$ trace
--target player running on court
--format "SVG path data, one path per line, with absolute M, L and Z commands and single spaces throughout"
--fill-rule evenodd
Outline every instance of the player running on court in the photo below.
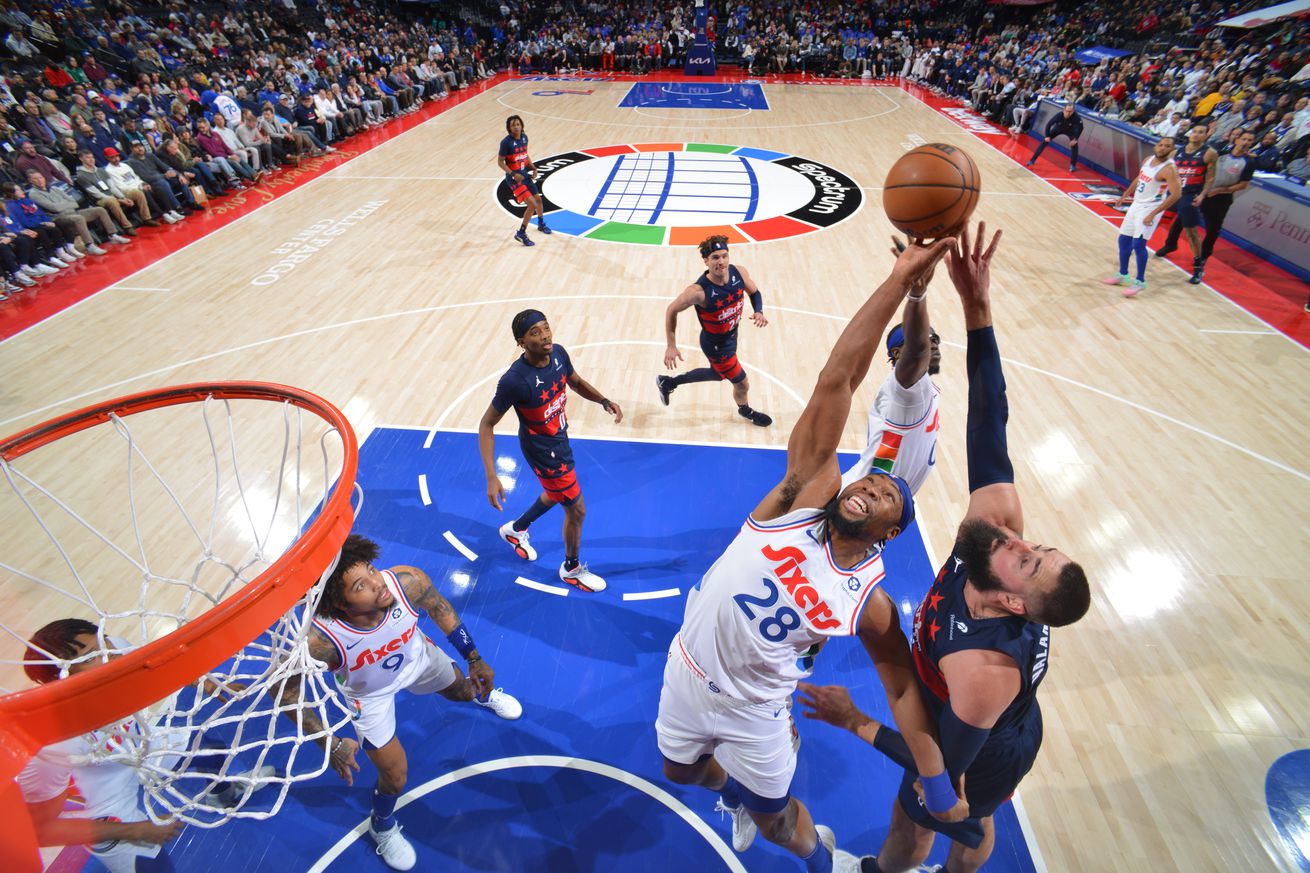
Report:
M 967 813 L 947 778 L 914 677 L 912 661 L 893 603 L 878 586 L 884 574 L 880 549 L 914 519 L 913 499 L 906 482 L 878 469 L 842 489 L 836 451 L 850 411 L 853 394 L 866 375 L 880 336 L 908 291 L 923 282 L 953 241 L 946 238 L 928 246 L 914 244 L 899 256 L 889 278 L 869 297 L 840 336 L 789 439 L 785 478 L 762 499 L 730 545 L 688 595 L 683 624 L 669 648 L 656 728 L 666 776 L 676 783 L 700 785 L 719 794 L 722 806 L 733 813 L 733 848 L 744 852 L 758 831 L 801 858 L 810 873 L 858 870 L 855 857 L 836 850 L 831 830 L 817 828 L 806 807 L 789 793 L 796 764 L 796 742 L 789 700 L 817 648 L 831 637 L 858 635 L 879 671 L 895 718 L 914 750 L 921 772 L 938 775 L 927 780 L 932 811 L 956 821 Z
M 772 423 L 771 417 L 750 407 L 748 400 L 749 380 L 736 355 L 738 329 L 746 299 L 750 300 L 752 308 L 751 322 L 760 328 L 768 325 L 761 292 L 744 268 L 730 264 L 727 236 L 715 235 L 702 241 L 698 249 L 708 269 L 667 307 L 665 319 L 667 347 L 663 362 L 668 370 L 675 369 L 682 357 L 676 346 L 677 313 L 694 306 L 701 327 L 699 343 L 711 366 L 691 370 L 679 376 L 658 375 L 656 380 L 661 402 L 667 406 L 672 392 L 680 385 L 698 382 L 728 380 L 740 415 L 758 426 L 765 427 Z
M 877 723 L 856 709 L 844 687 L 802 685 L 799 699 L 809 716 L 851 730 L 906 768 L 887 837 L 878 856 L 862 858 L 862 873 L 895 873 L 914 869 L 929 856 L 936 831 L 954 841 L 945 869 L 951 873 L 974 873 L 989 857 L 994 843 L 993 812 L 1010 797 L 1035 760 L 1042 737 L 1042 719 L 1035 693 L 1047 669 L 1051 626 L 1064 626 L 1081 619 L 1091 599 L 1084 570 L 1058 550 L 1023 539 L 1023 517 L 1007 443 L 1008 400 L 990 311 L 989 266 L 1001 234 L 997 233 L 984 253 L 985 226 L 980 224 L 976 248 L 971 251 L 967 229 L 947 264 L 965 311 L 969 392 L 967 447 L 970 500 L 952 552 L 915 615 L 913 648 L 914 665 L 922 696 L 931 709 L 948 773 L 962 779 L 971 817 L 949 824 L 928 815 L 915 791 L 915 763 L 901 734 Z
M 842 487 L 868 475 L 874 467 L 904 479 L 913 494 L 917 494 L 935 463 L 935 452 L 939 427 L 940 391 L 930 378 L 939 372 L 941 360 L 940 337 L 930 326 L 926 302 L 927 284 L 927 279 L 907 295 L 902 321 L 887 334 L 886 346 L 892 369 L 885 378 L 868 413 L 866 447 L 859 459 L 842 477 Z M 898 256 L 904 244 L 893 238 Z
M 606 582 L 580 561 L 580 540 L 586 505 L 576 478 L 566 416 L 567 388 L 571 388 L 582 397 L 600 404 L 619 423 L 624 418 L 620 406 L 606 398 L 576 372 L 566 350 L 553 342 L 553 334 L 545 315 L 537 310 L 525 310 L 514 316 L 511 325 L 514 338 L 524 352 L 500 379 L 494 397 L 478 425 L 478 443 L 486 477 L 488 499 L 493 507 L 502 512 L 506 497 L 494 464 L 494 428 L 512 405 L 520 421 L 519 440 L 525 458 L 544 489 L 542 494 L 520 517 L 499 527 L 499 536 L 508 543 L 519 557 L 532 562 L 538 554 L 529 541 L 528 526 L 558 503 L 564 507 L 563 537 L 566 557 L 559 570 L 561 580 L 585 592 L 599 592 L 606 588 Z
M 1133 192 L 1132 204 L 1124 216 L 1118 239 L 1119 251 L 1119 275 L 1103 280 L 1106 284 L 1122 286 L 1123 296 L 1133 297 L 1146 288 L 1145 272 L 1148 259 L 1148 244 L 1164 212 L 1180 199 L 1181 190 L 1178 174 L 1172 158 L 1176 144 L 1172 137 L 1162 137 L 1155 145 L 1153 155 L 1143 162 Z M 1130 279 L 1128 269 L 1130 252 L 1136 256 L 1136 279 Z M 1128 194 L 1130 189 L 1126 189 L 1114 205 L 1121 206 Z
M 507 135 L 500 142 L 497 158 L 498 165 L 505 174 L 505 180 L 515 201 L 525 204 L 521 225 L 513 237 L 525 246 L 536 245 L 526 234 L 531 215 L 536 214 L 539 230 L 546 235 L 553 231 L 545 224 L 542 200 L 534 180 L 538 170 L 528 155 L 528 140 L 521 117 L 513 114 L 506 121 Z
M 374 564 L 380 554 L 378 544 L 354 533 L 345 540 L 337 566 L 329 577 L 308 637 L 309 653 L 335 675 L 354 715 L 354 726 L 361 743 L 344 737 L 325 737 L 322 743 L 330 743 L 330 765 L 349 784 L 353 784 L 352 770 L 359 770 L 354 757 L 360 743 L 379 773 L 373 796 L 369 832 L 383 861 L 394 870 L 408 870 L 415 866 L 417 854 L 397 823 L 393 812 L 406 783 L 407 757 L 396 731 L 396 696 L 404 689 L 415 695 L 438 693 L 449 700 L 476 703 L 509 720 L 520 718 L 523 709 L 517 700 L 493 685 L 495 673 L 479 653 L 470 634 L 447 599 L 438 592 L 425 572 L 415 567 L 400 565 L 381 571 Z M 468 664 L 468 677 L 418 627 L 420 611 L 426 612 Z M 313 712 L 295 709 L 300 683 L 294 675 L 282 689 L 281 699 L 291 719 L 301 718 L 308 734 L 323 729 Z

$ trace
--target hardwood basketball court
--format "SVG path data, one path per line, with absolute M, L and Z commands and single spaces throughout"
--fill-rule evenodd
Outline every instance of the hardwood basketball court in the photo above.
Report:
M 984 194 L 974 217 L 1006 232 L 993 271 L 994 312 L 1011 397 L 1010 442 L 1031 539 L 1058 546 L 1085 565 L 1093 586 L 1093 609 L 1079 625 L 1053 633 L 1052 671 L 1042 690 L 1045 745 L 1020 794 L 1048 870 L 1303 870 L 1287 851 L 1266 808 L 1265 777 L 1275 760 L 1310 743 L 1304 568 L 1310 565 L 1310 477 L 1304 455 L 1310 422 L 1310 355 L 1301 347 L 1168 265 L 1152 261 L 1147 292 L 1130 301 L 1099 282 L 1114 266 L 1116 229 L 900 87 L 766 84 L 767 108 L 619 107 L 630 82 L 506 80 L 0 345 L 0 366 L 9 376 L 0 405 L 0 430 L 11 432 L 94 400 L 167 384 L 222 379 L 271 380 L 310 389 L 341 406 L 363 441 L 379 425 L 474 429 L 514 351 L 509 318 L 528 305 L 544 310 L 582 375 L 625 408 L 622 424 L 575 396 L 569 412 L 576 436 L 681 443 L 782 446 L 844 321 L 884 277 L 893 260 L 878 186 L 902 152 L 926 141 L 966 148 L 979 166 Z M 704 268 L 694 248 L 531 233 L 535 248 L 511 240 L 517 221 L 496 202 L 496 147 L 510 113 L 523 116 L 534 159 L 628 144 L 713 144 L 795 155 L 840 171 L 863 189 L 860 211 L 824 229 L 731 249 L 764 290 L 769 327 L 742 326 L 739 354 L 751 377 L 752 405 L 773 414 L 775 425 L 760 430 L 737 416 L 724 386 L 687 386 L 662 408 L 652 382 L 661 369 L 664 306 Z M 943 421 L 936 472 L 919 495 L 919 520 L 932 555 L 945 553 L 965 505 L 963 329 L 958 304 L 943 269 L 929 296 L 933 323 L 943 339 Z M 852 413 L 843 449 L 863 446 L 864 416 L 883 371 L 876 362 Z M 698 366 L 693 319 L 683 317 L 678 331 L 686 366 Z M 57 602 L 15 602 L 0 594 L 5 610 L 47 614 Z M 715 500 L 709 476 L 679 499 L 698 505 Z M 678 513 L 679 506 L 638 506 L 633 525 L 646 513 Z M 441 490 L 443 470 L 429 469 L 428 485 Z

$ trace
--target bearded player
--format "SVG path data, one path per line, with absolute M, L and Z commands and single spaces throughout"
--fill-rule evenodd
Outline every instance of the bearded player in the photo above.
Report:
M 968 813 L 949 781 L 915 682 L 910 654 L 892 600 L 877 586 L 884 576 L 880 549 L 914 519 L 913 499 L 906 481 L 877 469 L 842 489 L 836 450 L 850 410 L 853 393 L 867 374 L 877 341 L 909 290 L 922 286 L 953 240 L 946 239 L 927 246 L 916 243 L 900 254 L 890 275 L 862 306 L 840 336 L 789 439 L 786 473 L 746 520 L 737 536 L 688 596 L 683 625 L 669 648 L 656 728 L 666 776 L 675 783 L 699 785 L 719 794 L 721 805 L 733 813 L 733 846 L 743 852 L 758 832 L 802 859 L 809 873 L 857 870 L 855 857 L 837 850 L 831 830 L 817 828 L 805 806 L 789 793 L 796 762 L 796 742 L 789 701 L 814 652 L 831 637 L 858 635 L 878 670 L 895 717 L 923 774 L 932 811 L 954 821 Z

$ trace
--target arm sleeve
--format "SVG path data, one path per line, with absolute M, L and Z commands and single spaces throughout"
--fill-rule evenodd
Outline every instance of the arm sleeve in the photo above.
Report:
M 966 363 L 968 376 L 968 403 L 966 439 L 969 486 L 971 492 L 995 483 L 1014 483 L 1013 467 L 1009 458 L 1006 430 L 1008 419 L 1008 404 L 1005 381 L 993 327 L 989 326 L 968 332 Z
M 938 728 L 941 748 L 947 772 L 954 779 L 966 771 L 984 745 L 990 733 L 988 729 L 978 728 L 961 721 L 956 715 L 948 701 L 938 722 Z

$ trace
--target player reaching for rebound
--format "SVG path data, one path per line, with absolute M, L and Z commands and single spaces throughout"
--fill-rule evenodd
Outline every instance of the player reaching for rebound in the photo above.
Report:
M 749 380 L 736 355 L 737 335 L 745 301 L 749 297 L 753 311 L 751 321 L 759 328 L 767 325 L 761 292 L 744 268 L 730 264 L 727 236 L 715 235 L 702 241 L 698 249 L 708 269 L 667 307 L 665 319 L 667 347 L 663 362 L 667 369 L 675 369 L 682 357 L 676 346 L 677 313 L 694 306 L 701 326 L 700 345 L 711 366 L 692 370 L 679 376 L 658 375 L 656 380 L 661 402 L 668 406 L 670 394 L 680 385 L 697 382 L 727 380 L 732 384 L 733 397 L 740 415 L 758 426 L 765 427 L 772 423 L 771 417 L 750 407 L 748 400 Z
M 842 487 L 870 474 L 875 467 L 904 479 L 913 494 L 917 494 L 935 463 L 935 452 L 939 427 L 940 391 L 930 378 L 939 372 L 941 360 L 940 338 L 930 326 L 926 302 L 927 284 L 926 279 L 907 296 L 901 324 L 896 325 L 887 335 L 886 346 L 892 369 L 885 378 L 868 413 L 866 447 L 859 459 L 842 477 Z M 892 254 L 899 255 L 902 244 L 894 239 L 896 248 Z
M 513 114 L 506 121 L 507 135 L 500 142 L 497 159 L 498 165 L 506 175 L 505 180 L 515 200 L 525 205 L 521 225 L 513 237 L 525 246 L 532 246 L 536 244 L 526 235 L 531 215 L 536 214 L 539 230 L 546 235 L 553 231 L 545 224 L 541 197 L 534 180 L 537 168 L 528 155 L 528 140 L 521 117 Z
M 488 500 L 495 509 L 503 511 L 505 495 L 494 465 L 494 427 L 512 405 L 520 422 L 519 439 L 522 451 L 544 491 L 520 517 L 499 527 L 499 536 L 513 547 L 517 556 L 532 562 L 538 554 L 529 541 L 528 526 L 558 503 L 564 507 L 563 537 L 566 557 L 558 572 L 562 581 L 586 592 L 604 591 L 607 583 L 580 561 L 580 536 L 585 513 L 585 503 L 576 477 L 566 415 L 567 387 L 597 403 L 619 423 L 624 418 L 620 406 L 606 398 L 574 370 L 568 351 L 553 342 L 553 335 L 545 314 L 531 309 L 517 313 L 510 324 L 515 340 L 524 351 L 499 381 L 495 395 L 478 425 L 478 446 L 485 470 Z
M 804 860 L 808 873 L 858 870 L 855 857 L 836 850 L 831 830 L 817 828 L 805 806 L 789 794 L 796 763 L 796 742 L 789 700 L 818 648 L 831 637 L 858 635 L 877 668 L 896 719 L 927 778 L 929 805 L 934 813 L 955 821 L 967 814 L 945 772 L 915 680 L 910 654 L 893 601 L 878 587 L 883 575 L 881 547 L 914 519 L 913 498 L 905 481 L 877 469 L 842 489 L 836 451 L 857 388 L 866 375 L 879 337 L 909 289 L 920 286 L 953 241 L 945 238 L 929 246 L 916 243 L 900 254 L 889 278 L 864 303 L 839 338 L 788 441 L 786 474 L 747 518 L 737 536 L 689 594 L 682 626 L 670 646 L 655 728 L 667 778 L 677 783 L 699 785 L 718 793 L 723 808 L 732 812 L 734 849 L 744 852 L 758 831 Z
M 1122 286 L 1123 296 L 1133 297 L 1146 288 L 1145 272 L 1148 259 L 1148 243 L 1165 211 L 1180 199 L 1181 191 L 1178 174 L 1172 158 L 1175 148 L 1173 137 L 1163 137 L 1155 143 L 1154 154 L 1143 162 L 1133 192 L 1133 201 L 1122 222 L 1118 239 L 1119 251 L 1119 275 L 1103 280 L 1106 284 Z M 1136 278 L 1130 280 L 1128 269 L 1130 252 L 1136 256 Z M 1121 206 L 1130 191 L 1126 188 L 1114 205 Z
M 1070 625 L 1086 614 L 1091 596 L 1084 570 L 1058 550 L 1023 539 L 1023 517 L 1007 443 L 1008 400 L 990 311 L 989 265 L 1000 237 L 999 231 L 984 253 L 985 227 L 980 224 L 976 247 L 971 251 L 967 229 L 947 265 L 963 304 L 966 324 L 968 386 L 967 448 L 970 501 L 952 552 L 915 615 L 913 649 L 914 667 L 923 698 L 930 705 L 947 771 L 962 781 L 971 817 L 949 824 L 927 815 L 915 789 L 915 763 L 901 734 L 877 723 L 856 709 L 844 687 L 802 685 L 799 699 L 809 716 L 850 730 L 908 769 L 893 807 L 889 833 L 878 856 L 861 859 L 862 873 L 895 873 L 914 869 L 929 856 L 936 831 L 954 841 L 945 869 L 949 873 L 974 873 L 989 857 L 994 843 L 993 812 L 1010 797 L 1035 760 L 1043 734 L 1036 694 L 1048 666 L 1050 627 Z
M 416 863 L 416 853 L 397 823 L 393 812 L 406 783 L 407 757 L 396 731 L 396 695 L 404 689 L 414 694 L 439 694 L 451 701 L 477 703 L 505 719 L 519 719 L 523 709 L 517 700 L 493 685 L 494 672 L 479 653 L 470 634 L 449 602 L 436 590 L 427 574 L 415 567 L 400 565 L 381 571 L 374 564 L 379 554 L 378 544 L 353 533 L 346 538 L 337 566 L 329 577 L 308 637 L 309 653 L 335 675 L 354 714 L 354 726 L 365 751 L 379 773 L 373 796 L 369 832 L 383 861 L 394 870 L 410 870 Z M 320 743 L 330 743 L 330 765 L 350 785 L 359 743 L 345 737 L 325 737 Z M 290 719 L 300 719 L 307 734 L 323 729 L 314 713 L 297 707 L 300 679 L 293 675 L 282 688 L 280 698 Z M 426 612 L 468 664 L 468 677 L 418 627 L 420 610 Z

